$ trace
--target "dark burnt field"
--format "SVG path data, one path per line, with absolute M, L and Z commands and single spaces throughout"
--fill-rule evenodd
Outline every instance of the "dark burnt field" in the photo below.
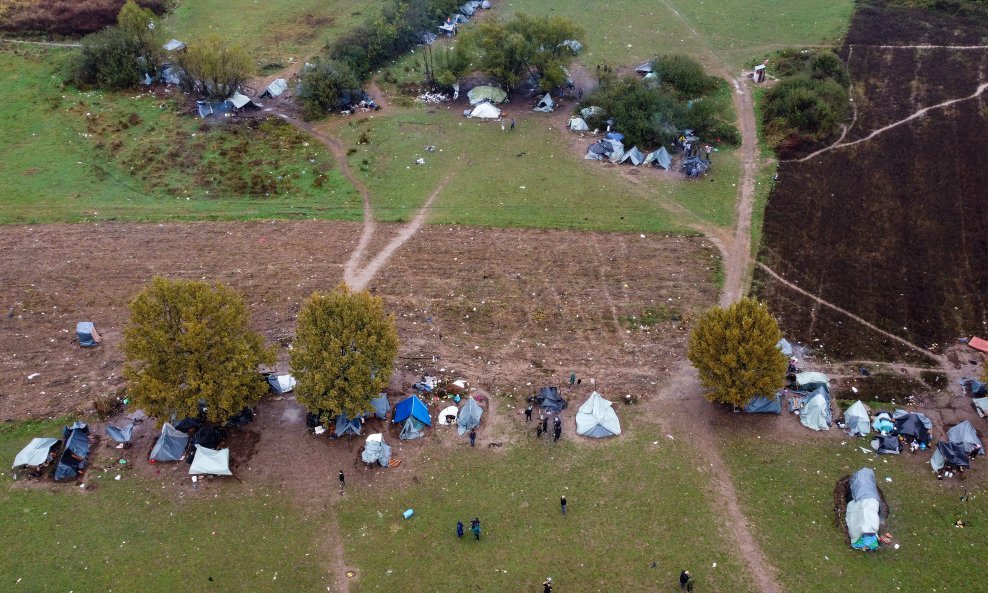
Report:
M 767 206 L 760 260 L 802 288 L 918 345 L 938 350 L 965 335 L 988 333 L 988 92 L 978 97 L 928 112 L 925 116 L 891 128 L 869 140 L 822 154 L 808 161 L 780 164 L 779 179 Z M 856 13 L 843 53 L 849 63 L 858 115 L 845 141 L 858 140 L 927 106 L 972 95 L 988 77 L 988 49 L 959 50 L 867 47 L 880 45 L 985 44 L 988 23 L 908 10 L 865 8 Z M 863 326 L 796 293 L 756 271 L 756 289 L 781 316 L 787 336 L 820 345 L 826 353 L 843 358 L 894 359 L 915 358 Z
M 126 0 L 12 0 L 0 3 L 0 31 L 22 34 L 39 34 L 65 36 L 83 35 L 95 32 L 116 23 L 117 15 Z M 169 2 L 165 0 L 137 0 L 137 4 L 150 9 L 160 16 L 169 8 Z

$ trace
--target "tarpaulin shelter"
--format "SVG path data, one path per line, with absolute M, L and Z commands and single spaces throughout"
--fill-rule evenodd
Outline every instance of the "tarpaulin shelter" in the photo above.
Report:
M 460 410 L 455 406 L 448 406 L 439 412 L 437 420 L 439 425 L 446 426 L 456 424 L 456 420 Z
M 468 117 L 483 119 L 495 119 L 499 118 L 502 111 L 490 103 L 485 102 L 479 104 L 469 112 Z
M 431 418 L 427 406 L 417 396 L 412 395 L 397 403 L 394 410 L 393 417 L 393 422 L 398 423 L 402 423 L 411 417 L 417 420 L 424 425 L 431 425 Z
M 261 98 L 270 97 L 275 98 L 282 94 L 288 87 L 287 80 L 280 78 L 271 82 L 260 95 Z M 434 34 L 432 38 L 435 38 Z
M 501 103 L 507 100 L 507 92 L 500 88 L 486 85 L 482 85 L 473 88 L 467 93 L 468 99 L 471 105 L 477 105 L 484 102 L 495 103 Z
M 298 383 L 292 375 L 272 375 L 267 375 L 267 379 L 272 391 L 276 394 L 284 394 L 292 391 Z
M 682 171 L 687 174 L 688 177 L 695 178 L 709 170 L 710 162 L 698 156 L 684 158 L 682 161 L 681 166 Z
M 985 453 L 982 443 L 978 436 L 975 428 L 969 421 L 965 420 L 951 428 L 947 432 L 948 441 L 960 445 L 969 456 L 973 452 L 977 451 L 977 454 L 984 455 Z
M 620 142 L 625 138 L 624 134 L 617 132 L 610 132 L 605 135 L 605 139 L 610 140 L 615 140 Z
M 878 545 L 877 534 L 880 528 L 880 496 L 877 487 L 874 470 L 870 468 L 862 468 L 850 476 L 849 484 L 850 498 L 847 507 L 845 519 L 852 546 L 856 549 L 877 549 Z
M 492 5 L 490 1 L 488 0 L 482 0 L 481 3 L 481 8 L 484 9 L 491 9 Z
M 188 445 L 189 437 L 187 434 L 178 430 L 168 423 L 165 423 L 162 428 L 162 432 L 151 451 L 148 459 L 158 462 L 176 461 L 180 460 Z
M 234 110 L 251 109 L 258 109 L 260 106 L 256 104 L 247 96 L 238 91 L 233 93 L 227 101 Z
M 62 438 L 64 445 L 53 475 L 56 481 L 78 477 L 87 467 L 89 452 L 89 428 L 85 423 L 77 422 L 64 428 Z
M 473 397 L 469 397 L 466 402 L 460 410 L 457 419 L 457 431 L 458 435 L 462 435 L 466 432 L 471 430 L 479 426 L 481 418 L 483 414 L 483 410 Z
M 890 414 L 887 412 L 881 412 L 872 420 L 872 428 L 877 432 L 881 434 L 891 434 L 895 429 L 895 424 L 892 419 Z
M 898 455 L 901 451 L 900 442 L 897 436 L 891 435 L 877 435 L 871 442 L 871 447 L 879 454 L 889 454 Z
M 620 163 L 630 161 L 633 166 L 640 166 L 645 160 L 645 156 L 636 146 L 624 153 L 619 162 Z
M 375 433 L 368 436 L 364 445 L 364 449 L 361 453 L 361 459 L 364 463 L 371 464 L 376 463 L 383 467 L 389 467 L 391 455 L 391 448 L 383 439 L 383 435 L 379 433 Z
M 448 18 L 454 24 L 461 24 L 470 22 L 470 18 L 463 14 L 459 13 L 455 13 Z
M 850 436 L 867 436 L 870 432 L 871 426 L 868 408 L 859 399 L 844 412 L 844 421 L 847 426 L 847 431 Z
M 376 397 L 371 399 L 370 402 L 374 410 L 374 415 L 378 418 L 385 419 L 390 406 L 387 395 L 385 393 L 381 393 Z
M 988 395 L 988 384 L 983 383 L 976 379 L 966 379 L 961 382 L 965 387 L 969 388 L 972 397 Z
M 818 372 L 804 372 L 796 374 L 796 383 L 800 391 L 813 391 L 822 386 L 828 394 L 830 393 L 829 379 L 825 374 Z
M 931 458 L 930 463 L 934 471 L 940 471 L 948 464 L 957 467 L 970 467 L 970 462 L 967 454 L 961 445 L 947 441 L 940 441 L 937 446 Z
M 346 414 L 340 414 L 336 419 L 334 433 L 336 437 L 342 437 L 348 435 L 358 436 L 361 434 L 362 424 L 359 416 L 350 420 Z
M 121 428 L 108 424 L 105 428 L 106 435 L 118 443 L 127 443 L 131 441 L 134 427 L 134 423 L 133 422 Z
M 804 426 L 817 431 L 830 429 L 831 417 L 830 404 L 828 399 L 823 393 L 817 392 L 814 396 L 807 401 L 802 407 L 800 411 L 800 421 Z
M 790 357 L 792 356 L 794 351 L 792 345 L 789 341 L 783 338 L 778 341 L 775 347 L 784 355 Z
M 921 443 L 928 443 L 930 439 L 929 431 L 918 414 L 914 413 L 907 413 L 895 418 L 896 430 L 897 435 L 911 437 Z
M 583 118 L 576 117 L 570 119 L 568 126 L 571 131 L 589 131 L 589 126 Z
M 586 118 L 594 116 L 600 116 L 605 113 L 602 107 L 596 106 L 589 106 L 580 110 L 580 113 L 583 118 Z
M 753 397 L 743 408 L 744 412 L 749 413 L 762 413 L 781 414 L 782 407 L 781 404 L 781 393 L 776 393 L 774 397 L 758 396 Z
M 480 6 L 481 2 L 479 0 L 475 2 L 468 2 L 461 6 L 458 10 L 463 14 L 469 16 L 473 16 L 476 11 Z
M 567 39 L 562 41 L 559 45 L 560 47 L 564 46 L 568 48 L 572 51 L 574 55 L 578 54 L 583 48 L 583 44 L 578 41 L 574 39 Z
M 400 440 L 412 440 L 424 436 L 423 428 L 427 425 L 413 417 L 408 417 L 404 422 L 402 429 L 399 435 Z
M 23 467 L 40 467 L 51 461 L 52 451 L 60 442 L 58 438 L 33 438 L 15 457 L 12 468 L 17 469 Z
M 76 333 L 80 346 L 85 347 L 90 347 L 98 345 L 101 341 L 101 337 L 97 331 L 93 322 L 87 321 L 83 322 L 78 322 L 76 326 Z
M 578 410 L 576 416 L 576 434 L 593 438 L 601 438 L 619 435 L 621 432 L 620 423 L 611 402 L 602 397 L 598 392 L 594 391 Z
M 609 139 L 605 138 L 591 145 L 588 149 L 585 159 L 590 160 L 603 160 L 607 158 L 612 162 L 616 162 L 624 155 L 624 149 L 621 142 L 613 139 Z
M 665 147 L 661 147 L 645 156 L 644 164 L 660 167 L 665 170 L 669 170 L 671 166 L 671 156 Z
M 549 93 L 546 93 L 541 99 L 538 103 L 534 109 L 534 111 L 547 113 L 554 111 L 555 104 Z
M 557 414 L 563 410 L 569 404 L 559 394 L 558 387 L 542 387 L 535 399 L 536 404 L 544 411 L 551 414 Z
M 164 64 L 158 69 L 159 78 L 163 83 L 171 85 L 177 85 L 181 83 L 181 78 L 184 73 L 177 65 L 169 64 Z
M 195 445 L 195 455 L 188 472 L 189 475 L 208 475 L 229 476 L 233 475 L 229 467 L 229 448 L 217 450 L 211 449 L 201 445 Z
M 653 69 L 651 62 L 646 62 L 636 67 L 635 71 L 640 74 L 644 74 L 651 73 Z
M 186 49 L 187 45 L 183 42 L 179 40 L 173 38 L 167 42 L 162 46 L 164 50 L 169 52 L 180 51 Z
M 974 398 L 972 402 L 976 410 L 981 417 L 985 417 L 988 413 L 988 397 Z

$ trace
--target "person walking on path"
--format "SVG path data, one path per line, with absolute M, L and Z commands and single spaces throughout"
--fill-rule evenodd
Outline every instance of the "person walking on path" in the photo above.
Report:
M 460 522 L 458 519 L 456 526 L 456 532 L 458 539 L 462 539 L 462 538 L 464 534 L 464 525 L 461 520 Z
M 558 442 L 561 436 L 562 429 L 560 424 L 556 424 L 554 432 L 554 442 Z
M 516 123 L 515 119 L 513 118 L 512 117 L 510 124 L 510 129 L 513 131 L 515 129 Z
M 471 531 L 474 536 L 476 541 L 480 540 L 481 531 L 481 527 L 479 518 L 474 518 L 471 522 Z
M 548 418 L 544 413 L 540 412 L 540 420 L 542 428 L 542 432 L 544 433 L 548 433 Z
M 533 407 L 530 403 L 525 410 L 526 423 L 532 420 L 533 408 Z
M 536 429 L 536 433 L 537 439 L 541 439 L 543 432 L 542 423 L 538 423 Z
M 476 437 L 476 433 L 475 429 L 471 429 L 470 433 L 469 434 L 470 446 L 473 447 L 475 446 Z
M 565 515 L 567 514 L 567 500 L 565 495 L 562 495 L 560 499 L 561 511 L 562 514 Z
M 339 483 L 340 493 L 341 497 L 344 493 L 345 485 L 345 477 L 342 468 L 339 472 Z
M 679 580 L 680 585 L 681 589 L 686 590 L 687 584 L 691 578 L 690 572 L 687 570 L 683 570 L 680 575 Z
M 552 579 L 551 577 L 547 577 L 547 578 L 543 583 L 543 593 L 552 593 Z

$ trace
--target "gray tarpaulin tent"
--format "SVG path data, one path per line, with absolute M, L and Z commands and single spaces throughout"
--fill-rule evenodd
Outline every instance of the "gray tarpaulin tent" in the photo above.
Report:
M 830 406 L 829 401 L 824 394 L 818 392 L 803 405 L 800 410 L 800 422 L 805 426 L 815 431 L 825 430 L 829 430 L 831 418 Z
M 23 448 L 16 456 L 13 463 L 12 468 L 16 469 L 22 467 L 35 467 L 43 465 L 48 462 L 51 449 L 59 443 L 59 440 L 55 438 L 33 438 L 28 445 Z
M 937 444 L 936 449 L 930 461 L 930 463 L 934 471 L 941 471 L 947 463 L 957 467 L 970 467 L 970 462 L 967 454 L 961 445 L 946 441 L 942 441 Z
M 118 443 L 126 443 L 131 442 L 134 425 L 133 421 L 122 429 L 108 424 L 105 428 L 106 435 Z
M 898 435 L 911 437 L 921 443 L 929 443 L 930 439 L 929 430 L 933 425 L 923 414 L 905 412 L 901 410 L 896 410 L 893 414 L 893 418 L 895 419 L 896 431 Z
M 382 434 L 377 433 L 368 436 L 365 443 L 364 449 L 361 454 L 361 458 L 364 463 L 370 464 L 377 463 L 383 467 L 388 467 L 390 463 L 391 453 L 391 447 L 384 442 Z
M 671 156 L 668 152 L 665 147 L 660 147 L 659 149 L 647 155 L 644 162 L 646 165 L 650 164 L 654 166 L 660 167 L 666 170 L 669 170 L 671 166 Z
M 229 449 L 212 450 L 201 445 L 195 445 L 196 452 L 188 470 L 189 475 L 210 475 L 231 476 L 233 475 L 229 467 Z
M 362 425 L 359 416 L 350 420 L 346 414 L 341 414 L 336 418 L 334 435 L 340 437 L 351 434 L 358 437 L 361 433 Z
M 825 374 L 817 372 L 804 372 L 796 375 L 796 382 L 800 391 L 813 391 L 820 387 L 825 388 L 828 394 L 830 392 L 829 383 L 829 379 Z
M 287 82 L 284 78 L 279 78 L 270 83 L 261 94 L 260 97 L 277 97 L 284 92 L 288 87 Z
M 776 345 L 776 347 L 783 355 L 791 357 L 794 351 L 792 345 L 789 341 L 782 337 Z
M 80 346 L 87 347 L 97 346 L 101 341 L 101 337 L 96 330 L 93 322 L 85 321 L 87 322 L 78 322 L 76 328 L 76 333 Z
M 776 393 L 775 397 L 756 396 L 749 401 L 743 408 L 744 412 L 749 413 L 764 413 L 781 414 L 782 407 L 781 404 L 781 393 Z
M 859 400 L 850 406 L 844 413 L 844 421 L 847 426 L 847 431 L 850 436 L 867 436 L 870 432 L 871 426 L 868 408 Z
M 601 438 L 619 435 L 621 432 L 620 423 L 611 402 L 602 397 L 598 392 L 594 391 L 578 410 L 576 416 L 576 434 L 593 438 Z
M 877 534 L 880 528 L 880 496 L 877 488 L 874 470 L 870 468 L 862 468 L 850 476 L 849 485 L 851 495 L 847 507 L 845 519 L 852 546 L 856 548 L 870 548 L 877 547 Z M 866 540 L 862 540 L 863 536 L 868 536 Z
M 981 417 L 988 415 L 988 397 L 974 398 L 972 402 L 976 410 Z
M 594 116 L 600 116 L 604 114 L 603 108 L 596 106 L 590 106 L 580 110 L 580 113 L 583 118 L 586 118 Z
M 403 427 L 400 433 L 399 438 L 402 440 L 411 440 L 423 437 L 424 433 L 423 428 L 427 425 L 413 417 L 408 417 L 404 422 Z
M 878 435 L 871 441 L 871 447 L 879 454 L 891 454 L 898 455 L 901 451 L 900 444 L 897 436 L 889 435 Z
M 966 420 L 947 430 L 948 441 L 960 445 L 968 455 L 977 450 L 977 454 L 984 455 L 985 453 L 981 440 L 978 438 L 976 429 L 970 422 Z
M 294 389 L 297 383 L 296 379 L 292 375 L 268 375 L 267 380 L 273 392 L 277 394 L 282 394 L 290 392 Z
M 567 406 L 567 402 L 559 395 L 558 387 L 542 387 L 535 401 L 540 408 L 547 413 L 553 413 L 558 414 Z
M 589 131 L 589 126 L 583 118 L 575 117 L 570 119 L 568 124 L 571 131 Z
M 460 410 L 456 421 L 458 426 L 457 431 L 458 435 L 462 435 L 466 432 L 479 426 L 481 417 L 483 414 L 483 410 L 473 397 L 470 397 Z
M 165 423 L 162 428 L 162 432 L 149 455 L 149 459 L 157 462 L 176 461 L 180 460 L 187 447 L 189 438 L 187 434 L 176 429 L 169 423 Z
M 555 106 L 554 102 L 549 93 L 546 93 L 539 102 L 534 109 L 534 111 L 547 113 L 553 111 Z
M 378 396 L 370 400 L 370 403 L 373 407 L 375 416 L 381 419 L 385 419 L 390 406 L 387 395 L 383 393 Z
M 637 166 L 641 165 L 645 159 L 645 155 L 635 146 L 626 152 L 620 159 L 619 163 L 630 161 L 632 165 Z
M 89 428 L 85 423 L 77 422 L 63 429 L 63 438 L 64 446 L 55 469 L 53 476 L 56 481 L 78 477 L 87 467 L 90 449 L 88 440 Z

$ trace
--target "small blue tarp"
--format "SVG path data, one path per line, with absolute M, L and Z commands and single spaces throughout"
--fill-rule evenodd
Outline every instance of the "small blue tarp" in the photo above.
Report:
M 98 335 L 95 330 L 95 326 L 93 322 L 85 321 L 87 322 L 78 322 L 76 329 L 77 337 L 81 347 L 88 347 L 96 346 L 99 341 Z
M 341 437 L 350 434 L 358 437 L 361 433 L 362 425 L 359 416 L 350 420 L 346 414 L 341 414 L 336 418 L 335 431 L 335 437 Z
M 616 132 L 610 132 L 605 135 L 605 139 L 609 139 L 619 141 L 619 142 L 623 140 L 625 136 L 623 134 Z
M 431 426 L 431 418 L 427 407 L 417 396 L 413 395 L 401 401 L 395 406 L 393 418 L 393 422 L 398 423 L 403 422 L 410 417 L 414 418 L 425 425 Z

